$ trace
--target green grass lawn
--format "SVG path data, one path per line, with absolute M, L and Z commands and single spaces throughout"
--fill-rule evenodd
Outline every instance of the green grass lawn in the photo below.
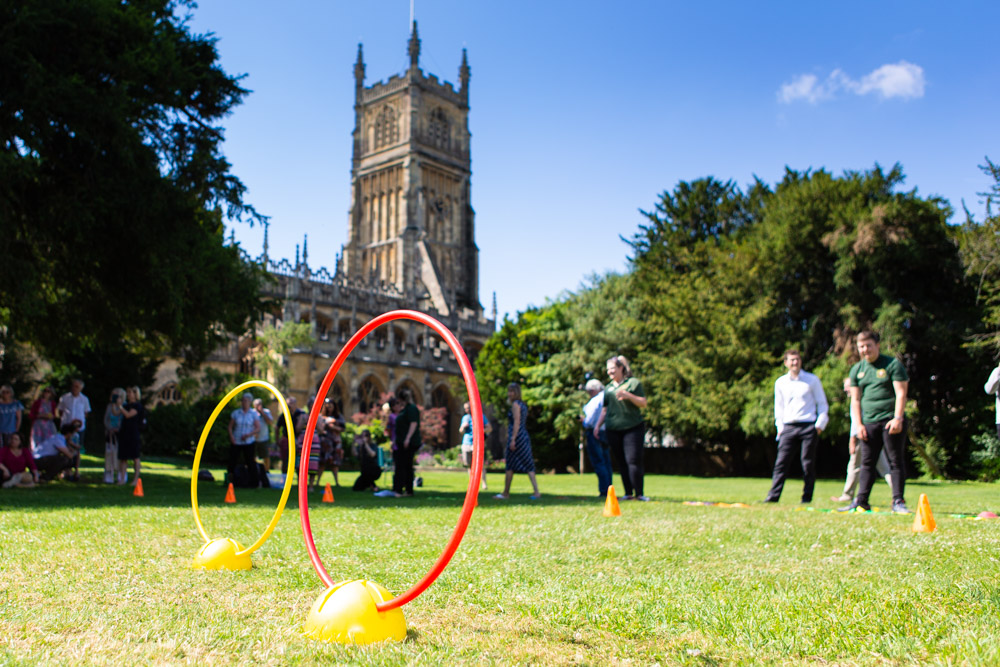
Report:
M 55 483 L 32 490 L 0 490 L 0 664 L 146 663 L 557 664 L 716 664 L 749 663 L 926 664 L 1000 664 L 1000 521 L 976 521 L 948 516 L 1000 510 L 996 485 L 911 482 L 906 489 L 910 507 L 927 492 L 939 526 L 934 534 L 912 534 L 912 518 L 887 514 L 849 515 L 799 510 L 800 481 L 791 480 L 780 505 L 754 505 L 746 509 L 683 505 L 683 500 L 753 502 L 764 497 L 770 480 L 650 477 L 645 488 L 655 503 L 623 503 L 621 518 L 603 518 L 594 476 L 541 476 L 542 501 L 530 500 L 528 479 L 517 475 L 510 501 L 493 500 L 502 478 L 494 474 L 457 555 L 433 587 L 404 608 L 409 629 L 407 641 L 361 648 L 319 643 L 302 637 L 301 628 L 312 602 L 323 590 L 305 551 L 294 494 L 272 538 L 253 556 L 255 569 L 243 572 L 193 571 L 187 566 L 201 544 L 190 509 L 188 463 L 165 461 L 145 463 L 145 498 L 134 498 L 129 489 L 92 483 Z M 416 499 L 381 499 L 339 488 L 333 505 L 322 505 L 314 493 L 311 515 L 317 547 L 333 579 L 370 578 L 398 594 L 411 587 L 431 567 L 454 528 L 465 487 L 463 473 L 427 472 Z M 281 495 L 278 490 L 237 490 L 237 505 L 224 505 L 221 484 L 201 484 L 199 500 L 208 533 L 250 544 L 264 529 Z M 841 481 L 818 482 L 814 510 L 828 509 Z M 87 458 L 83 475 L 90 481 L 100 479 L 99 461 Z M 888 505 L 888 489 L 880 482 L 871 501 Z

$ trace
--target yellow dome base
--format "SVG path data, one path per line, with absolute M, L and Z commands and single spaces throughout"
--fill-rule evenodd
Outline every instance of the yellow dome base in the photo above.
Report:
M 380 585 L 366 580 L 347 580 L 336 584 L 322 593 L 312 606 L 304 627 L 304 632 L 307 637 L 325 642 L 362 645 L 391 640 L 402 641 L 406 636 L 406 623 L 402 610 L 397 608 L 384 612 L 379 612 L 375 604 L 392 599 L 392 594 Z
M 248 570 L 252 568 L 251 554 L 236 555 L 240 552 L 244 551 L 244 547 L 234 540 L 229 538 L 219 538 L 204 544 L 195 557 L 191 564 L 191 569 L 228 570 Z

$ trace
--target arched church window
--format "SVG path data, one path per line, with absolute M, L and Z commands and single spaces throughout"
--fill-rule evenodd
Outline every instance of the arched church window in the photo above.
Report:
M 379 400 L 381 393 L 381 389 L 376 383 L 373 378 L 369 377 L 362 381 L 358 389 L 358 403 L 360 412 L 367 412 L 379 404 Z
M 450 149 L 450 124 L 446 113 L 441 108 L 437 108 L 431 111 L 428 128 L 428 138 L 430 144 L 446 150 Z
M 396 143 L 399 138 L 399 133 L 398 124 L 395 111 L 392 106 L 386 105 L 379 111 L 375 124 L 375 149 Z

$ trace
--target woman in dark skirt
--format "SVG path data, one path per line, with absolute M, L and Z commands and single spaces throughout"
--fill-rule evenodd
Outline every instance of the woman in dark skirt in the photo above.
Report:
M 141 452 L 141 428 L 145 420 L 145 411 L 140 401 L 141 395 L 139 387 L 133 386 L 126 389 L 126 402 L 122 407 L 123 418 L 118 436 L 118 451 L 119 471 L 118 484 L 123 485 L 128 482 L 127 465 L 129 460 L 133 460 L 134 472 L 134 478 L 131 485 L 135 486 L 140 476 L 141 464 L 140 460 Z
M 504 492 L 493 497 L 500 499 L 508 499 L 510 488 L 514 472 L 525 473 L 529 476 L 534 491 L 532 498 L 540 498 L 541 496 L 537 483 L 530 439 L 526 427 L 527 407 L 521 398 L 521 390 L 518 383 L 510 383 L 507 390 L 508 400 L 512 406 L 507 416 L 508 425 L 508 431 L 505 455 L 505 467 L 506 471 Z

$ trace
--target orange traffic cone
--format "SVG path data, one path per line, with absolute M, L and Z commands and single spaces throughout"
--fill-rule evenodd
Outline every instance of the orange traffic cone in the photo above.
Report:
M 141 478 L 136 480 L 133 495 L 136 497 L 144 497 L 143 487 Z
M 912 528 L 913 532 L 934 532 L 936 528 L 936 523 L 932 513 L 928 498 L 926 494 L 921 494 L 919 498 L 917 509 Z
M 603 512 L 603 516 L 608 517 L 613 517 L 622 515 L 620 509 L 613 485 L 608 488 L 606 500 Z
M 334 503 L 334 497 L 332 491 L 331 485 L 327 482 L 325 489 L 322 499 L 322 502 L 327 503 Z
M 235 496 L 233 483 L 229 483 L 228 487 L 224 501 L 226 503 L 236 503 L 236 499 Z

